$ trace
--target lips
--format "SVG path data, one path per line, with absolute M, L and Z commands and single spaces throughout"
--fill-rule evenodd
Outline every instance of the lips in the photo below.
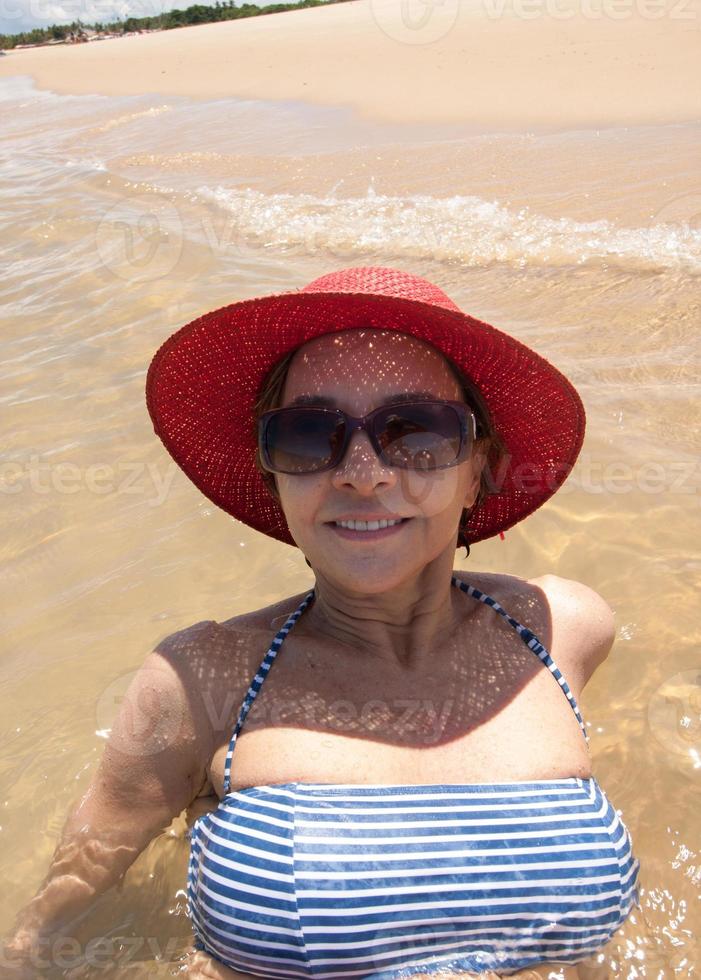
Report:
M 409 522 L 411 518 L 400 518 L 398 523 L 390 524 L 384 527 L 379 527 L 375 529 L 359 530 L 342 526 L 333 522 L 328 522 L 326 526 L 330 527 L 334 534 L 342 538 L 355 541 L 375 541 L 385 537 L 389 537 L 402 532 L 402 530 Z
M 378 514 L 346 515 L 341 515 L 325 523 L 332 524 L 343 521 L 355 521 L 368 523 L 374 521 L 397 521 L 410 519 L 401 515 L 393 515 L 385 513 Z
M 395 519 L 391 519 L 371 520 L 367 521 L 361 520 L 339 520 L 335 522 L 335 526 L 344 526 L 351 530 L 366 531 L 378 530 L 389 526 L 393 526 L 401 523 L 402 519 L 399 518 Z

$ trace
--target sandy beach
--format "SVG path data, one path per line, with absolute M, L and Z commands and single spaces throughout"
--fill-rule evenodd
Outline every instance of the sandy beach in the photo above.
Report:
M 356 0 L 323 8 L 313 8 L 85 44 L 15 51 L 0 60 L 0 77 L 29 74 L 41 88 L 64 94 L 157 94 L 201 98 L 226 97 L 302 100 L 319 104 L 353 107 L 364 118 L 400 122 L 457 122 L 489 130 L 555 129 L 690 121 L 701 117 L 701 90 L 698 67 L 701 57 L 700 0 L 470 0 L 466 3 L 450 0 L 430 6 L 399 5 L 395 0 Z

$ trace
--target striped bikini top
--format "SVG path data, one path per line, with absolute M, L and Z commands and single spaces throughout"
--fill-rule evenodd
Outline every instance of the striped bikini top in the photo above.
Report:
M 606 944 L 639 901 L 637 885 L 639 866 L 627 828 L 594 778 L 567 777 L 536 781 L 429 785 L 286 783 L 255 786 L 230 792 L 232 752 L 243 722 L 285 638 L 314 597 L 312 589 L 276 635 L 244 699 L 226 756 L 224 795 L 216 810 L 198 818 L 192 827 L 187 901 L 197 947 L 235 970 L 279 980 L 301 977 L 329 978 L 362 977 L 384 980 L 420 973 L 471 971 L 511 972 L 544 962 L 571 964 L 586 959 Z M 512 626 L 555 677 L 588 739 L 577 704 L 562 674 L 535 635 L 507 614 L 495 600 L 453 576 L 452 583 L 471 597 L 489 605 Z

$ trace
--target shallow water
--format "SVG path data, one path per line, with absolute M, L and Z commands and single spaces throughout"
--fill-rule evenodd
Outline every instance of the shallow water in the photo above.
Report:
M 589 420 L 585 444 L 573 474 L 552 502 L 500 538 L 476 545 L 456 566 L 532 577 L 548 572 L 583 581 L 601 592 L 616 611 L 617 641 L 579 704 L 590 733 L 594 773 L 626 821 L 641 862 L 641 906 L 599 959 L 580 967 L 580 977 L 698 977 L 701 875 L 698 822 L 701 731 L 699 636 L 699 285 L 701 281 L 701 124 L 549 133 L 480 133 L 457 127 L 392 127 L 361 123 L 345 110 L 237 100 L 190 103 L 183 99 L 56 96 L 35 91 L 27 79 L 11 79 L 0 88 L 0 124 L 6 136 L 2 168 L 0 246 L 5 257 L 2 297 L 3 504 L 2 577 L 3 809 L 0 867 L 7 894 L 0 917 L 3 933 L 44 874 L 69 804 L 88 786 L 122 693 L 136 667 L 165 634 L 202 619 L 222 620 L 305 589 L 312 579 L 301 555 L 235 522 L 200 495 L 171 460 L 153 433 L 143 397 L 146 369 L 159 343 L 195 315 L 239 299 L 297 288 L 326 271 L 361 264 L 394 265 L 430 278 L 464 309 L 531 344 L 569 376 L 582 394 Z M 86 961 L 86 947 L 67 949 L 51 976 L 169 975 L 189 936 L 183 892 L 187 846 L 184 820 L 156 840 L 130 871 L 121 892 L 103 897 L 85 924 L 85 934 L 114 937 L 106 969 Z

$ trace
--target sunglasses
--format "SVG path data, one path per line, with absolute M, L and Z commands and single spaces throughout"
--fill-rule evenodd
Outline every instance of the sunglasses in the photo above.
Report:
M 376 453 L 385 464 L 391 467 L 428 471 L 452 467 L 469 456 L 476 436 L 476 423 L 474 415 L 464 403 L 444 400 L 426 400 L 380 407 L 361 418 L 351 416 L 341 410 L 317 407 L 287 407 L 267 411 L 260 417 L 258 427 L 258 442 L 262 466 L 273 473 L 301 474 L 325 471 L 336 467 L 344 457 L 354 431 L 360 429 L 366 432 Z

